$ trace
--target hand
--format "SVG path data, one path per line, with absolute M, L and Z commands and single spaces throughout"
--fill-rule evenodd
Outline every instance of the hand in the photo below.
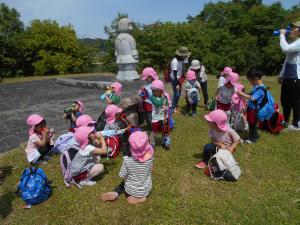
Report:
M 48 137 L 49 137 L 49 129 L 47 127 L 43 129 L 42 134 L 43 136 Z
M 237 90 L 237 94 L 240 96 L 243 96 L 243 92 L 239 90 Z
M 278 83 L 281 84 L 282 84 L 282 79 L 283 81 L 282 77 L 278 77 L 277 80 Z
M 285 35 L 286 33 L 286 29 L 282 29 L 280 30 L 280 34 L 281 34 Z
M 130 124 L 124 129 L 127 131 L 129 131 L 132 127 L 132 125 Z
M 176 88 L 177 91 L 180 91 L 180 85 L 177 85 Z

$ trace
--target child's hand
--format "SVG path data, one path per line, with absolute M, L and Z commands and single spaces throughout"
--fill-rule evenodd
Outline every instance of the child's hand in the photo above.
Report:
M 237 90 L 237 94 L 240 96 L 243 96 L 243 92 L 239 90 Z
M 130 124 L 124 129 L 127 131 L 128 131 L 132 128 L 132 124 Z
M 48 128 L 47 127 L 43 129 L 42 134 L 43 136 L 48 138 L 49 137 L 49 133 L 50 133 Z
M 180 91 L 180 85 L 177 85 L 176 88 L 177 91 Z

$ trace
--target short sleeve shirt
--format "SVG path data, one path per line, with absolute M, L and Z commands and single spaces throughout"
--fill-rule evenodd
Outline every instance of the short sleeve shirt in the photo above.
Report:
M 230 104 L 232 100 L 232 95 L 235 93 L 236 89 L 236 88 L 232 87 L 234 88 L 227 88 L 226 85 L 221 86 L 218 90 L 217 100 L 221 103 L 224 104 Z
M 178 61 L 177 58 L 174 58 L 171 62 L 171 72 L 170 76 L 173 81 L 174 79 L 174 75 L 173 71 L 176 70 L 177 72 L 177 78 L 180 78 L 182 76 L 183 72 L 183 61 Z
M 37 142 L 40 141 L 41 141 L 41 136 L 37 135 L 39 134 L 33 133 L 35 134 L 30 135 L 27 145 L 26 149 L 25 150 L 27 158 L 28 161 L 31 162 L 33 161 L 40 156 L 39 152 L 38 151 L 38 147 Z
M 226 146 L 228 147 L 232 145 L 234 143 L 240 140 L 240 136 L 231 128 L 229 128 L 229 130 L 225 132 L 221 131 L 211 128 L 208 133 L 211 138 L 215 141 L 222 143 Z
M 121 100 L 120 96 L 116 95 L 118 94 L 113 93 L 110 97 L 110 99 L 112 102 L 112 104 L 118 105 L 119 104 Z
M 248 101 L 248 109 L 252 110 L 256 109 L 256 104 L 260 104 L 262 101 L 265 95 L 264 90 L 258 87 L 262 87 L 264 88 L 266 87 L 262 84 L 263 85 L 254 86 L 251 93 L 251 97 Z

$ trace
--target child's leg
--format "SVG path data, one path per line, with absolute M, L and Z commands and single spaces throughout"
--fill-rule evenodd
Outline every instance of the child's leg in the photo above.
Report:
M 196 104 L 192 104 L 192 114 L 195 115 L 196 115 L 197 107 L 197 102 Z
M 101 173 L 103 172 L 104 168 L 103 164 L 95 164 L 88 173 L 87 179 L 91 180 L 93 178 L 97 176 Z
M 41 156 L 40 155 L 40 159 L 44 159 L 45 156 L 50 152 L 53 147 L 53 145 L 47 144 L 43 147 L 41 147 L 38 149 L 38 153 L 39 152 Z
M 255 142 L 256 142 L 259 137 L 258 135 L 257 128 L 257 118 L 256 111 L 254 110 L 248 110 L 247 113 L 247 118 L 249 125 L 249 131 L 248 140 L 254 143 Z
M 152 112 L 145 112 L 144 115 L 145 115 L 145 119 L 147 124 L 147 131 L 150 132 L 151 132 L 152 128 Z
M 191 107 L 191 105 L 187 100 L 186 105 L 186 113 L 189 114 Z
M 124 179 L 114 190 L 113 192 L 109 192 L 105 193 L 100 196 L 101 201 L 112 201 L 116 200 L 119 196 L 120 195 L 125 192 L 125 188 L 124 187 L 125 184 Z
M 211 144 L 207 144 L 204 146 L 203 153 L 203 160 L 206 164 L 207 165 L 209 160 L 217 151 L 217 145 L 210 143 Z

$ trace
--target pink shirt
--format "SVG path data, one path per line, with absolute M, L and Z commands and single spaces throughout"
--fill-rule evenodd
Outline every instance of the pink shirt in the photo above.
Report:
M 31 162 L 38 157 L 39 157 L 40 154 L 38 152 L 38 146 L 36 142 L 39 141 L 41 141 L 41 137 L 38 134 L 34 133 L 33 134 L 29 136 L 29 139 L 27 144 L 27 148 L 25 150 L 27 157 L 28 161 Z
M 240 140 L 240 136 L 231 128 L 227 131 L 226 132 L 218 130 L 211 128 L 208 133 L 209 135 L 214 141 L 219 142 L 229 147 L 230 146 L 234 143 Z

